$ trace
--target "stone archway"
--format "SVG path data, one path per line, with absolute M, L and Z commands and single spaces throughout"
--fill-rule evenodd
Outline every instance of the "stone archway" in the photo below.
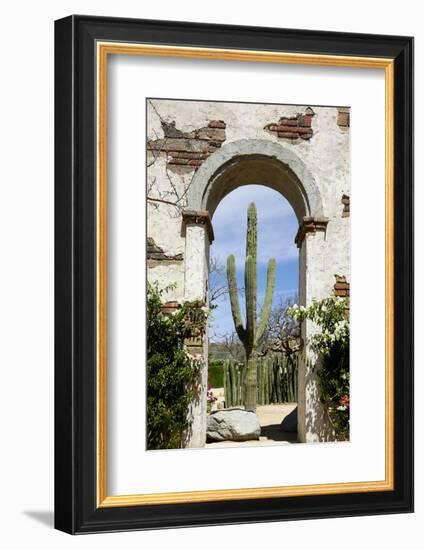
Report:
M 282 193 L 292 206 L 301 225 L 304 217 L 320 219 L 324 218 L 324 213 L 321 195 L 312 175 L 303 162 L 290 150 L 285 148 L 279 144 L 268 140 L 245 139 L 236 141 L 223 146 L 206 160 L 195 174 L 191 183 L 188 198 L 189 209 L 207 211 L 212 215 L 220 201 L 229 193 L 241 185 L 254 182 L 263 184 Z
M 275 142 L 256 139 L 242 139 L 223 146 L 206 160 L 194 175 L 187 196 L 187 209 L 183 215 L 185 239 L 185 299 L 190 300 L 196 299 L 207 300 L 209 245 L 213 238 L 212 217 L 220 201 L 228 194 L 240 186 L 254 183 L 264 185 L 281 193 L 290 203 L 298 219 L 299 227 L 295 240 L 299 249 L 299 303 L 305 305 L 313 298 L 320 298 L 322 293 L 319 274 L 325 271 L 323 250 L 327 223 L 321 193 L 312 175 L 303 161 L 292 151 Z M 322 440 L 326 429 L 318 397 L 316 378 L 307 368 L 305 361 L 301 361 L 299 368 L 298 393 L 298 436 L 301 442 Z M 202 446 L 205 436 L 207 363 L 202 380 L 205 395 L 193 411 L 193 435 L 192 446 Z M 303 337 L 306 342 L 311 328 L 307 323 L 303 328 Z M 203 350 L 207 358 L 207 344 Z M 307 356 L 311 350 L 306 350 Z

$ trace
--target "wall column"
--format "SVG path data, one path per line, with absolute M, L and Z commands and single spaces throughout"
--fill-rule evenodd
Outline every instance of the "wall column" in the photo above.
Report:
M 316 370 L 314 371 L 310 365 L 316 365 L 317 357 L 308 344 L 309 339 L 317 328 L 310 320 L 302 323 L 301 337 L 305 343 L 304 356 L 299 362 L 298 381 L 298 439 L 302 442 L 330 441 L 334 439 L 333 431 L 326 417 L 323 405 L 320 403 Z M 313 299 L 320 300 L 329 296 L 322 282 L 325 278 L 326 268 L 325 262 L 326 230 L 328 219 L 305 217 L 300 227 L 295 240 L 300 250 L 299 283 L 299 303 L 306 306 L 310 304 Z
M 209 245 L 213 240 L 213 230 L 208 211 L 183 211 L 183 230 L 185 234 L 185 250 L 184 259 L 185 265 L 184 288 L 184 301 L 198 301 L 208 306 Z M 194 355 L 201 355 L 203 359 L 203 365 L 200 378 L 200 388 L 198 401 L 192 405 L 190 413 L 192 421 L 192 427 L 188 439 L 188 447 L 204 447 L 206 440 L 207 390 L 208 364 L 208 340 L 207 329 L 203 338 L 194 338 L 187 342 L 187 350 Z

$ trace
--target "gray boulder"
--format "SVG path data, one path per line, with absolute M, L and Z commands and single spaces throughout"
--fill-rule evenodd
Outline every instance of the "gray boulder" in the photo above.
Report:
M 298 408 L 297 407 L 283 419 L 280 425 L 280 430 L 284 432 L 296 433 L 297 431 L 298 412 Z
M 258 440 L 261 433 L 261 429 L 257 415 L 253 412 L 240 409 L 226 409 L 212 412 L 207 419 L 207 441 L 227 441 L 225 440 L 237 441 Z

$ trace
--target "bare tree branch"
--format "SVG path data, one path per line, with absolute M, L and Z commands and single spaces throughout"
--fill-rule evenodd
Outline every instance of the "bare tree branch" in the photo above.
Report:
M 285 298 L 280 298 L 280 300 L 273 308 L 268 323 L 267 327 L 261 340 L 258 352 L 261 355 L 265 355 L 270 352 L 278 352 L 293 353 L 301 345 L 300 336 L 300 328 L 298 323 L 287 314 L 287 309 L 297 302 L 297 295 L 294 296 Z
M 218 336 L 219 340 L 220 341 L 212 343 L 210 347 L 211 353 L 218 352 L 223 352 L 228 355 L 233 359 L 239 362 L 244 362 L 245 357 L 245 353 L 244 348 L 241 343 L 235 331 L 230 333 Z
M 164 137 L 158 150 L 150 150 L 154 158 L 146 164 L 148 168 L 154 165 L 162 153 L 166 153 L 165 172 L 169 185 L 169 189 L 160 191 L 157 185 L 156 178 L 152 179 L 148 186 L 147 200 L 160 203 L 174 206 L 176 210 L 176 216 L 179 216 L 187 204 L 187 195 L 192 183 L 193 176 L 186 185 L 182 177 L 184 188 L 181 193 L 169 170 L 169 155 L 166 149 L 166 145 L 168 137 L 164 129 Z M 167 123 L 160 113 L 158 109 L 152 100 L 148 100 L 149 104 L 161 123 L 162 128 L 166 128 Z M 157 141 L 160 139 L 156 131 L 153 129 Z
M 217 306 L 217 303 L 229 293 L 225 266 L 218 258 L 211 254 L 209 265 L 209 302 L 212 308 Z M 244 292 L 244 287 L 242 287 L 237 289 L 242 295 Z
M 162 203 L 176 207 L 178 206 L 173 202 L 163 199 L 157 198 L 147 196 L 147 200 L 153 202 L 157 202 Z

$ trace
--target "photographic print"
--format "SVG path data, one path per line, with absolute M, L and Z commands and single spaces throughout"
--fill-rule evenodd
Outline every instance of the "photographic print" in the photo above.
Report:
M 413 497 L 413 39 L 408 37 L 126 19 L 72 15 L 55 23 L 55 527 L 71 534 L 412 512 Z
M 350 416 L 349 363 L 350 240 L 350 110 L 349 106 L 289 105 L 147 98 L 146 103 L 147 145 L 147 412 L 147 450 L 282 445 L 313 442 L 348 441 Z

